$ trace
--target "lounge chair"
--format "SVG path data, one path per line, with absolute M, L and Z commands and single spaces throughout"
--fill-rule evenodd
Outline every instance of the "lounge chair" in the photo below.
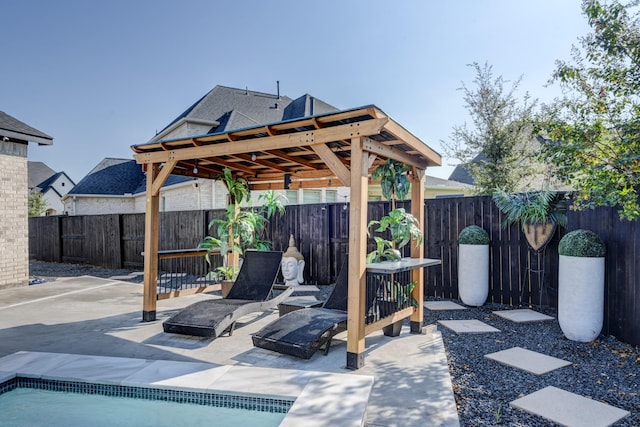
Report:
M 264 311 L 274 308 L 294 291 L 290 287 L 275 297 L 268 299 L 272 295 L 274 283 L 278 274 L 282 257 L 282 252 L 268 251 L 246 251 L 242 265 L 234 284 L 226 298 L 202 301 L 186 307 L 171 317 L 163 323 L 164 332 L 215 338 L 226 332 L 232 335 L 237 319 L 250 313 Z
M 330 296 L 321 308 L 306 308 L 290 312 L 277 319 L 252 335 L 252 339 L 254 346 L 305 359 L 309 359 L 315 352 L 324 346 L 324 355 L 328 354 L 332 339 L 335 335 L 346 330 L 347 326 L 348 263 L 345 261 L 337 278 L 335 286 Z

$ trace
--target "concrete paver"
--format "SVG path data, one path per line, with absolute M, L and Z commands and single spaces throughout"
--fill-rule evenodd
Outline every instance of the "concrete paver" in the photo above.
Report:
M 512 406 L 540 416 L 560 425 L 571 427 L 580 427 L 584 426 L 595 427 L 603 427 L 608 426 L 629 415 L 629 412 L 555 387 L 549 386 L 509 403 Z
M 485 357 L 510 366 L 527 371 L 536 375 L 540 375 L 571 364 L 571 362 L 519 347 L 513 347 L 513 348 L 485 355 Z
M 467 320 L 439 320 L 438 323 L 452 330 L 458 334 L 471 333 L 491 333 L 500 332 L 500 330 L 485 323 L 481 321 L 473 319 Z
M 433 311 L 456 310 L 466 310 L 467 308 L 456 303 L 451 301 L 425 301 L 424 305 L 428 309 Z
M 513 310 L 507 310 L 493 311 L 493 313 L 501 317 L 514 322 L 519 323 L 527 323 L 543 321 L 554 320 L 554 317 L 543 314 L 530 309 L 515 309 Z

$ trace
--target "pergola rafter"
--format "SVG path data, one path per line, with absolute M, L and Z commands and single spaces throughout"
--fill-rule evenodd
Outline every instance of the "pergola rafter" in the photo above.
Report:
M 412 198 L 412 213 L 423 227 L 424 181 L 426 168 L 441 165 L 441 156 L 373 105 L 358 108 L 224 132 L 148 143 L 133 146 L 134 157 L 147 173 L 147 189 L 146 200 L 143 320 L 151 321 L 156 319 L 156 288 L 158 241 L 159 191 L 169 174 L 216 179 L 224 167 L 230 169 L 233 175 L 244 177 L 252 190 L 285 189 L 285 177 L 291 188 L 350 187 L 349 289 L 347 347 L 347 367 L 358 368 L 364 363 L 364 335 L 405 317 L 410 317 L 412 324 L 422 324 L 423 281 L 422 268 L 412 271 L 412 279 L 417 283 L 413 292 L 419 307 L 406 309 L 392 317 L 365 327 L 365 297 L 367 202 L 368 187 L 371 171 L 389 157 L 411 166 Z M 423 257 L 423 248 L 411 248 L 412 257 Z

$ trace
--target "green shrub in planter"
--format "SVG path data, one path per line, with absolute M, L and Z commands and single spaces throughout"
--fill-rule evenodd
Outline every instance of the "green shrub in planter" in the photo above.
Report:
M 600 257 L 604 257 L 606 252 L 605 245 L 601 238 L 595 233 L 589 230 L 579 229 L 568 233 L 560 240 L 558 249 L 559 255 L 578 257 L 591 257 L 595 258 Z
M 486 245 L 490 243 L 489 235 L 484 229 L 476 225 L 472 225 L 466 227 L 460 232 L 458 240 L 459 244 L 480 245 Z

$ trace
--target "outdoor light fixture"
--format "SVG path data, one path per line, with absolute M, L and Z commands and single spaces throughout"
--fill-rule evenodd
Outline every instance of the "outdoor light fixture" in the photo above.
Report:
M 284 187 L 283 187 L 285 190 L 290 188 L 291 179 L 291 175 L 289 174 L 284 174 Z
M 198 172 L 197 164 L 197 160 L 194 161 L 193 174 L 197 174 Z
M 252 153 L 251 156 L 251 160 L 254 161 L 255 161 L 257 157 L 255 153 Z
M 344 202 L 343 209 L 344 210 L 346 211 L 348 207 L 347 202 L 347 197 L 349 196 L 343 196 L 345 200 Z

